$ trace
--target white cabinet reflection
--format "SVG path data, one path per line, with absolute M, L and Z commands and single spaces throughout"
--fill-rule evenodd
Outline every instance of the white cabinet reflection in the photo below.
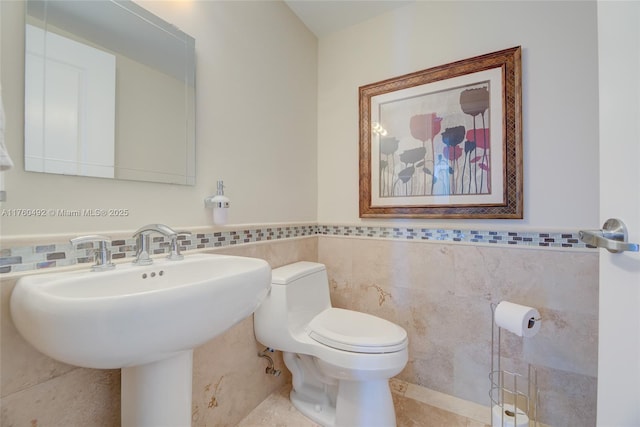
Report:
M 25 88 L 25 102 L 27 106 L 25 124 L 25 168 L 29 171 L 114 178 L 115 136 L 115 102 L 116 60 L 114 55 L 31 25 L 26 26 Z

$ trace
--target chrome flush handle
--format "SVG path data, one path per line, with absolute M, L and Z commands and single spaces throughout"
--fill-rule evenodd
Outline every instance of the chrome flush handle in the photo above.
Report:
M 629 243 L 627 229 L 623 221 L 619 219 L 612 218 L 607 220 L 604 224 L 602 230 L 579 230 L 579 236 L 580 240 L 589 245 L 606 249 L 610 252 L 615 253 L 626 251 L 638 252 L 640 248 L 637 243 Z

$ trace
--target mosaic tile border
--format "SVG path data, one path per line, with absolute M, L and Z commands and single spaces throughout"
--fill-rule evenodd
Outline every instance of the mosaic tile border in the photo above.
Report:
M 416 227 L 391 227 L 328 225 L 293 225 L 291 226 L 268 226 L 239 230 L 202 233 L 179 237 L 181 251 L 213 248 L 317 235 L 374 238 L 416 241 L 432 241 L 458 243 L 489 244 L 523 247 L 577 249 L 596 249 L 579 241 L 578 233 L 516 232 L 470 230 L 454 229 L 435 229 Z M 80 244 L 75 248 L 68 242 L 67 244 L 48 244 L 0 249 L 0 273 L 21 272 L 93 262 L 93 243 Z M 113 240 L 111 246 L 113 260 L 136 257 L 136 243 L 134 238 Z M 152 237 L 151 250 L 153 254 L 169 253 L 169 242 L 164 236 Z
M 0 274 L 7 273 L 37 270 L 45 268 L 60 267 L 84 263 L 93 263 L 93 255 L 94 243 L 87 243 L 79 244 L 75 248 L 69 243 L 63 244 L 51 244 L 0 249 Z M 299 226 L 278 226 L 194 234 L 190 236 L 178 236 L 181 251 L 222 247 L 266 241 L 317 235 L 317 225 L 301 225 Z M 136 241 L 133 237 L 128 239 L 112 240 L 111 245 L 112 259 L 134 258 L 136 254 Z M 150 250 L 152 254 L 158 254 L 169 253 L 170 241 L 163 236 L 153 236 Z
M 326 235 L 382 238 L 406 240 L 432 240 L 444 242 L 462 242 L 533 247 L 543 248 L 547 247 L 573 249 L 595 249 L 594 246 L 587 245 L 579 240 L 578 232 L 559 232 L 555 233 L 545 232 L 518 232 L 451 229 L 434 229 L 418 227 L 383 227 L 318 225 L 318 234 Z

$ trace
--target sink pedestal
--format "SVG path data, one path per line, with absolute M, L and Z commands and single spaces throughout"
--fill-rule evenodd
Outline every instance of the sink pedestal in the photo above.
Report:
M 176 354 L 170 358 L 142 365 L 121 369 L 121 427 L 156 427 L 160 426 L 187 427 L 191 426 L 192 382 L 193 350 L 187 350 Z

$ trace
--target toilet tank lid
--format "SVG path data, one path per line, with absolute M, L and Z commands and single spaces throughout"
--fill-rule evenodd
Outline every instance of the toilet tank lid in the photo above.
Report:
M 305 261 L 302 261 L 280 267 L 272 270 L 272 284 L 279 285 L 286 285 L 296 280 L 311 274 L 325 270 L 324 264 Z

